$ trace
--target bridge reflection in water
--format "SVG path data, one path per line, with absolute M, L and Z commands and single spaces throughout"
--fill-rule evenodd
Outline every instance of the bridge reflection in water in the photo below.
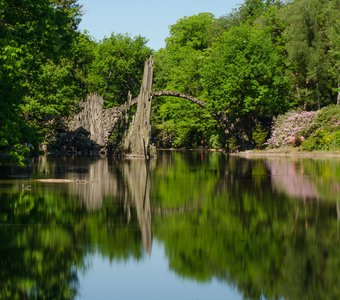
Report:
M 151 228 L 152 212 L 161 215 L 198 210 L 203 203 L 206 196 L 202 195 L 192 203 L 173 208 L 160 207 L 155 202 L 152 208 L 150 203 L 151 185 L 151 172 L 156 169 L 157 160 L 148 160 L 148 161 L 137 159 L 118 161 L 111 161 L 107 158 L 98 159 L 94 158 L 78 158 L 70 161 L 70 157 L 55 161 L 40 156 L 37 172 L 50 178 L 57 175 L 69 181 L 67 185 L 68 193 L 81 202 L 88 211 L 98 210 L 102 208 L 104 199 L 110 198 L 120 203 L 124 208 L 127 223 L 131 222 L 131 208 L 135 210 L 142 237 L 144 250 L 151 252 L 152 240 L 152 232 Z M 226 161 L 225 172 L 223 167 L 214 185 L 216 190 L 224 189 L 231 190 L 235 183 L 235 179 L 239 177 L 247 177 L 250 172 L 254 180 L 258 180 L 259 178 L 270 180 L 269 187 L 275 193 L 285 194 L 287 197 L 303 201 L 310 200 L 323 200 L 328 190 L 333 192 L 330 200 L 339 203 L 340 186 L 338 182 L 333 181 L 325 182 L 321 185 L 314 181 L 310 170 L 306 170 L 305 161 L 272 158 L 264 160 L 234 160 Z M 167 165 L 171 162 L 165 162 L 168 156 L 164 155 L 158 159 L 160 165 Z M 231 172 L 229 164 L 235 165 L 235 170 Z M 262 169 L 260 178 L 256 175 L 259 168 Z M 337 214 L 340 220 L 340 207 Z
M 111 263 L 123 261 L 128 275 L 128 290 L 134 284 L 143 286 L 141 279 L 150 284 L 145 290 L 148 296 L 151 289 L 158 286 L 159 296 L 149 299 L 174 298 L 173 291 L 183 288 L 183 278 L 197 281 L 205 289 L 206 283 L 216 279 L 224 285 L 232 286 L 248 299 L 340 299 L 339 269 L 340 217 L 340 160 L 273 159 L 243 159 L 225 156 L 221 153 L 202 152 L 160 152 L 157 161 L 151 160 L 147 166 L 144 160 L 117 161 L 89 158 L 42 158 L 22 177 L 13 168 L 11 175 L 0 181 L 0 235 L 2 243 L 0 250 L 0 299 L 75 299 L 79 290 L 77 275 L 84 271 L 91 273 L 87 258 L 97 255 Z M 164 286 L 155 285 L 154 280 L 160 277 L 150 263 L 157 255 L 157 244 L 164 248 L 164 255 L 161 259 L 171 277 L 164 277 Z M 120 273 L 114 279 L 101 270 L 100 276 L 96 275 L 96 287 L 107 294 L 107 290 L 102 288 L 102 281 L 109 279 L 110 287 L 115 282 L 120 285 Z M 148 272 L 136 277 L 135 268 L 142 260 L 148 267 Z M 169 285 L 173 277 L 174 272 L 178 280 L 175 286 Z M 152 256 L 143 255 L 151 252 L 153 238 L 154 242 Z M 127 299 L 124 292 L 116 298 Z M 195 291 L 195 299 L 203 297 Z M 21 190 L 23 184 L 30 189 Z
M 164 216 L 170 214 L 183 213 L 199 210 L 208 195 L 201 195 L 191 203 L 182 204 L 173 208 L 161 207 L 156 202 L 151 209 L 151 174 L 156 168 L 157 160 L 148 160 L 148 161 L 137 159 L 118 161 L 111 161 L 106 158 L 99 159 L 91 158 L 80 158 L 70 161 L 70 158 L 54 161 L 45 157 L 40 157 L 37 172 L 48 177 L 56 175 L 70 181 L 65 187 L 70 195 L 82 203 L 88 212 L 102 209 L 104 199 L 111 199 L 119 202 L 124 209 L 127 225 L 131 222 L 132 214 L 137 217 L 138 224 L 140 229 L 144 250 L 151 253 L 152 247 L 152 213 Z M 225 172 L 223 166 L 214 186 L 216 191 L 225 189 L 231 192 L 235 186 L 235 181 L 239 181 L 238 176 L 247 177 L 250 172 L 254 180 L 267 178 L 270 189 L 276 194 L 283 194 L 290 198 L 305 201 L 325 200 L 326 190 L 335 191 L 329 200 L 336 203 L 337 216 L 340 220 L 340 187 L 339 183 L 332 181 L 316 186 L 317 182 L 313 181 L 310 172 L 305 169 L 305 162 L 283 159 L 249 160 L 227 160 Z M 168 157 L 163 155 L 159 160 L 160 164 L 165 166 L 170 163 L 164 161 Z M 235 170 L 231 172 L 230 165 L 235 165 Z M 262 169 L 258 178 L 259 168 Z M 241 163 L 240 168 L 236 166 Z
M 61 170 L 66 170 L 62 177 L 68 182 L 67 188 L 70 195 L 82 203 L 85 208 L 89 211 L 98 210 L 102 208 L 104 199 L 109 198 L 118 201 L 123 204 L 127 223 L 131 221 L 131 208 L 135 209 L 142 238 L 144 250 L 151 253 L 152 245 L 151 215 L 150 196 L 150 173 L 156 164 L 155 160 L 146 161 L 140 160 L 110 161 L 106 158 L 99 159 L 79 158 L 70 162 L 70 158 L 55 162 L 45 157 L 41 157 L 39 163 L 39 171 L 49 176 L 53 174 L 60 174 Z
M 155 165 L 155 161 L 131 160 L 123 162 L 122 169 L 125 183 L 126 183 L 124 191 L 124 206 L 127 213 L 128 221 L 130 221 L 131 214 L 130 212 L 131 206 L 135 207 L 137 213 L 137 217 L 141 232 L 144 250 L 146 250 L 151 254 L 152 244 L 151 215 L 150 194 L 151 183 L 150 182 L 150 166 Z

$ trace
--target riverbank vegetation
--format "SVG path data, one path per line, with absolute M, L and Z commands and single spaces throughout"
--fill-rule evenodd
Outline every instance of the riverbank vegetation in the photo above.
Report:
M 310 151 L 317 150 L 328 150 L 335 151 L 340 149 L 340 106 L 331 105 L 320 110 L 307 112 L 305 111 L 300 112 L 292 111 L 280 116 L 274 120 L 271 137 L 268 141 L 269 148 L 276 148 L 293 146 L 294 147 L 300 146 L 302 150 Z
M 169 97 L 165 97 L 155 100 L 153 112 L 153 139 L 159 148 L 191 148 L 204 147 L 236 150 L 264 147 L 270 135 L 273 119 L 278 120 L 289 111 L 303 112 L 320 111 L 303 132 L 289 138 L 305 137 L 302 145 L 306 150 L 321 149 L 339 149 L 339 118 L 330 120 L 328 116 L 339 116 L 340 88 L 340 43 L 339 0 L 294 0 L 290 1 L 268 0 L 247 0 L 230 14 L 217 18 L 208 13 L 185 17 L 170 26 L 170 33 L 164 48 L 155 52 L 147 46 L 147 40 L 141 36 L 133 37 L 114 33 L 101 41 L 96 41 L 86 32 L 82 33 L 77 29 L 83 10 L 76 0 L 61 1 L 55 0 L 27 0 L 18 2 L 2 0 L 0 7 L 0 153 L 8 153 L 20 163 L 26 154 L 42 142 L 48 142 L 63 118 L 77 111 L 80 102 L 90 91 L 102 94 L 108 107 L 124 103 L 129 90 L 136 97 L 139 89 L 144 61 L 153 53 L 155 61 L 155 71 L 154 90 L 173 90 L 194 96 L 207 103 L 207 108 L 203 110 L 191 103 Z M 223 126 L 212 116 L 217 112 L 223 114 Z M 321 109 L 332 104 L 329 109 Z
M 305 112 L 315 111 L 332 104 L 339 102 L 340 24 L 337 16 L 340 10 L 340 1 L 299 0 L 291 1 L 274 1 L 248 0 L 232 13 L 216 20 L 213 15 L 205 13 L 181 19 L 174 25 L 170 27 L 170 36 L 167 40 L 166 47 L 156 53 L 156 86 L 161 89 L 173 89 L 192 94 L 206 102 L 208 106 L 209 116 L 200 110 L 192 108 L 192 104 L 168 98 L 157 104 L 153 122 L 159 143 L 171 147 L 228 147 L 232 150 L 255 148 L 262 148 L 271 134 L 272 122 L 274 118 L 289 111 Z M 329 133 L 332 140 L 336 139 L 339 124 L 335 121 L 331 124 L 305 124 L 309 128 L 308 137 L 316 136 L 324 131 Z M 217 110 L 225 115 L 227 132 L 221 132 L 219 124 L 210 115 Z M 307 146 L 307 140 L 304 147 L 309 150 L 320 147 L 315 145 Z M 339 116 L 338 108 L 333 107 L 334 116 Z M 334 147 L 339 149 L 339 144 L 335 143 Z M 328 148 L 322 144 L 320 148 Z M 288 139 L 295 136 L 287 135 Z M 326 129 L 328 125 L 334 127 Z

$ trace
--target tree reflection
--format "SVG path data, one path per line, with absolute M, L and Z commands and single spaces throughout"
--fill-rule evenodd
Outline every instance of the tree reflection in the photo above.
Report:
M 1 220 L 0 233 L 2 243 L 0 247 L 0 299 L 73 299 L 76 294 L 77 286 L 77 273 L 75 268 L 73 268 L 74 262 L 79 262 L 79 267 L 84 266 L 80 261 L 85 251 L 72 248 L 72 242 L 75 232 L 69 228 L 58 225 L 46 224 L 42 226 L 42 222 L 47 219 L 46 215 L 42 216 L 42 210 L 37 207 L 35 198 L 31 195 L 27 194 L 1 194 L 0 215 Z M 36 202 L 44 200 L 42 198 L 38 198 Z
M 75 299 L 79 286 L 77 275 L 80 270 L 86 271 L 89 255 L 97 253 L 112 260 L 142 259 L 146 252 L 151 254 L 153 237 L 163 243 L 170 268 L 178 275 L 199 281 L 208 281 L 215 278 L 234 286 L 248 299 L 326 299 L 340 299 L 340 281 L 337 274 L 340 267 L 339 244 L 340 237 L 339 200 L 340 164 L 328 161 L 252 160 L 229 158 L 217 153 L 211 154 L 201 153 L 165 153 L 150 165 L 138 160 L 120 162 L 103 160 L 43 160 L 32 167 L 40 178 L 52 178 L 67 179 L 67 183 L 38 182 L 34 179 L 3 182 L 0 186 L 0 258 L 0 299 Z M 31 189 L 21 189 L 21 183 L 30 185 Z
M 255 299 L 265 298 L 272 299 L 321 299 L 319 298 L 336 299 L 340 297 L 339 280 L 336 272 L 340 266 L 340 258 L 338 254 L 339 240 L 339 225 L 336 213 L 337 203 L 317 189 L 319 183 L 332 184 L 337 174 L 330 174 L 325 178 L 320 177 L 324 162 L 315 162 L 313 169 L 319 168 L 319 172 L 311 173 L 308 160 L 295 164 L 273 161 L 229 159 L 226 163 L 227 167 L 220 172 L 218 189 L 213 189 L 210 197 L 206 197 L 199 209 L 189 214 L 164 216 L 160 218 L 154 217 L 154 235 L 164 243 L 171 268 L 183 276 L 203 280 L 217 278 L 237 287 L 246 298 Z M 306 177 L 299 181 L 302 186 L 296 191 L 288 190 L 278 184 L 289 184 L 290 179 L 284 178 L 280 181 L 272 177 L 274 171 L 281 170 L 281 176 L 299 176 L 302 167 Z M 320 201 L 300 202 L 295 199 L 306 199 L 306 191 L 313 185 L 314 192 Z M 213 180 L 210 174 L 201 180 Z M 183 202 L 188 201 L 184 195 Z M 321 199 L 329 202 L 320 202 Z
M 132 257 L 138 260 L 143 256 L 143 249 L 142 242 L 144 238 L 140 228 L 143 224 L 144 219 L 140 220 L 138 210 L 142 203 L 143 207 L 147 207 L 147 198 L 143 186 L 144 198 L 139 199 L 137 192 L 131 192 L 135 198 L 142 201 L 135 203 L 127 196 L 131 194 L 128 183 L 124 182 L 118 183 L 116 177 L 118 171 L 121 180 L 129 174 L 123 174 L 124 166 L 109 166 L 100 161 L 88 165 L 84 164 L 78 165 L 65 162 L 67 168 L 63 168 L 61 162 L 51 162 L 46 172 L 41 173 L 53 177 L 75 179 L 66 183 L 41 183 L 34 180 L 29 181 L 31 188 L 25 191 L 20 190 L 20 184 L 12 182 L 8 183 L 1 189 L 0 214 L 0 238 L 3 243 L 0 247 L 0 299 L 74 299 L 77 294 L 78 284 L 77 273 L 81 270 L 86 270 L 86 259 L 89 254 L 96 252 L 112 260 L 125 260 Z M 127 221 L 126 210 L 126 200 L 131 206 L 131 217 Z M 143 226 L 151 232 L 151 219 L 148 225 Z M 118 190 L 118 186 L 124 186 L 123 190 Z M 148 239 L 151 246 L 151 234 Z

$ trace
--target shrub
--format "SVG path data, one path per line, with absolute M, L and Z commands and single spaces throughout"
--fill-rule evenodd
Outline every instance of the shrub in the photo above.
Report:
M 331 137 L 330 150 L 340 150 L 340 130 L 336 130 L 336 131 L 332 133 Z
M 252 138 L 255 143 L 257 149 L 261 149 L 263 147 L 267 137 L 267 132 L 263 127 L 261 124 L 257 124 L 254 131 L 252 133 Z
M 227 139 L 225 148 L 228 149 L 229 152 L 237 152 L 238 150 L 237 141 L 235 137 L 231 137 Z
M 322 128 L 326 130 L 327 131 L 332 132 L 335 130 L 340 129 L 340 106 L 335 105 L 331 105 L 329 106 L 324 108 L 318 111 L 315 118 L 308 129 L 307 130 L 307 135 L 312 135 L 318 128 Z
M 316 127 L 323 127 L 327 129 L 328 130 L 333 130 L 337 128 L 340 128 L 340 106 L 335 105 L 331 105 L 329 106 L 324 108 L 319 111 L 316 118 L 314 122 L 313 122 Z
M 209 139 L 209 147 L 213 149 L 223 148 L 222 147 L 222 146 L 219 135 L 217 134 L 213 135 L 211 135 Z
M 340 106 L 331 105 L 319 110 L 315 118 L 306 131 L 308 137 L 305 142 L 302 143 L 302 148 L 309 151 L 316 150 L 340 150 Z
M 329 133 L 325 130 L 321 128 L 319 128 L 305 141 L 302 144 L 302 148 L 309 151 L 316 150 L 329 150 L 331 141 L 331 137 Z
M 276 118 L 274 121 L 272 128 L 272 134 L 270 138 L 267 143 L 269 147 L 276 148 L 285 146 L 296 145 L 291 141 L 301 141 L 301 137 L 305 135 L 316 115 L 316 112 L 312 111 L 311 112 L 304 111 L 300 112 L 289 112 Z

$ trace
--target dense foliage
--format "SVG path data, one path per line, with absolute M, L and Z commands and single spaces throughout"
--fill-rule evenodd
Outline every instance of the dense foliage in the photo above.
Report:
M 326 107 L 317 112 L 316 116 L 313 121 L 310 125 L 306 133 L 307 138 L 302 144 L 302 148 L 306 150 L 340 150 L 340 106 L 331 105 L 331 106 Z
M 157 103 L 154 115 L 155 134 L 159 143 L 174 147 L 190 147 L 199 145 L 211 147 L 219 146 L 233 148 L 260 147 L 269 134 L 272 118 L 293 108 L 303 108 L 309 110 L 315 110 L 337 101 L 340 74 L 339 64 L 340 36 L 338 16 L 340 9 L 339 0 L 316 1 L 302 0 L 288 1 L 268 0 L 247 0 L 233 13 L 218 19 L 205 13 L 183 18 L 170 28 L 170 34 L 165 48 L 156 53 L 156 88 L 161 89 L 173 89 L 188 93 L 206 101 L 208 109 L 204 112 L 178 100 L 166 98 Z M 224 114 L 222 130 L 221 125 L 212 118 L 206 117 L 208 111 L 212 116 L 217 111 Z
M 151 50 L 145 45 L 146 41 L 143 37 L 132 38 L 128 36 L 116 35 L 97 43 L 86 33 L 79 33 L 78 28 L 81 15 L 81 8 L 76 0 L 27 0 L 23 1 L 1 0 L 0 5 L 0 153 L 10 154 L 19 164 L 23 164 L 23 158 L 34 148 L 37 152 L 39 143 L 48 142 L 61 120 L 76 111 L 81 101 L 88 92 L 99 92 L 105 96 L 107 105 L 119 104 L 126 95 L 128 90 L 136 94 L 140 84 L 144 61 L 151 54 Z
M 61 115 L 71 114 L 74 103 L 78 101 L 83 92 L 79 85 L 79 80 L 74 67 L 78 58 L 74 53 L 76 47 L 77 35 L 76 29 L 79 22 L 80 8 L 75 0 L 61 1 L 40 0 L 36 1 L 23 1 L 1 0 L 0 5 L 0 123 L 1 128 L 0 139 L 1 150 L 9 150 L 19 159 L 23 158 L 19 153 L 25 150 L 25 143 L 31 143 L 37 145 L 40 134 L 44 133 Z
M 216 19 L 210 12 L 182 18 L 170 27 L 170 35 L 166 41 L 166 47 L 155 52 L 155 75 L 154 90 L 172 90 L 194 96 L 206 102 L 208 108 L 202 109 L 189 102 L 170 97 L 156 98 L 153 107 L 153 137 L 158 147 L 227 147 L 231 150 L 263 146 L 263 141 L 268 137 L 273 117 L 293 109 L 316 110 L 333 103 L 340 103 L 340 23 L 338 18 L 340 7 L 339 0 L 297 0 L 291 1 L 269 0 L 247 0 L 229 15 Z M 133 37 L 116 33 L 98 42 L 87 33 L 79 33 L 78 26 L 81 19 L 81 7 L 76 0 L 28 0 L 22 1 L 0 0 L 0 153 L 8 153 L 20 163 L 28 152 L 38 148 L 39 143 L 49 141 L 62 118 L 75 112 L 86 93 L 93 92 L 103 95 L 107 107 L 118 105 L 125 101 L 129 90 L 135 97 L 138 93 L 144 62 L 153 52 L 146 44 L 147 40 L 141 36 Z
M 90 91 L 102 95 L 107 106 L 116 106 L 125 102 L 127 99 L 129 90 L 136 97 L 139 91 L 140 83 L 143 73 L 143 67 L 146 60 L 152 53 L 151 49 L 146 46 L 147 39 L 139 36 L 134 38 L 120 34 L 116 35 L 112 34 L 110 38 L 106 38 L 97 45 L 94 52 L 94 60 L 90 67 L 88 79 L 88 83 Z

